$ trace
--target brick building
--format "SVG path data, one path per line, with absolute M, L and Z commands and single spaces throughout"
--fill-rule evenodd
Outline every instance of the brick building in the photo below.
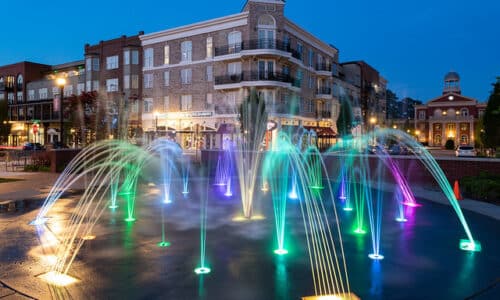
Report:
M 444 146 L 447 140 L 453 140 L 455 145 L 463 144 L 470 145 L 474 145 L 477 124 L 484 113 L 487 104 L 480 103 L 476 100 L 462 95 L 460 85 L 460 76 L 455 72 L 449 72 L 444 78 L 444 86 L 442 95 L 430 100 L 425 105 L 415 105 L 415 130 L 418 142 L 426 143 L 430 146 Z
M 355 119 L 360 120 L 359 122 L 362 126 L 362 131 L 370 130 L 370 118 L 374 117 L 376 119 L 379 126 L 387 126 L 387 102 L 386 98 L 387 80 L 379 74 L 377 70 L 367 63 L 363 61 L 354 61 L 350 62 L 345 62 L 341 63 L 342 75 L 345 81 L 352 83 L 354 86 L 359 88 L 359 99 L 353 103 Z
M 144 51 L 143 82 L 144 111 L 142 124 L 148 138 L 152 138 L 155 134 L 172 136 L 185 148 L 220 148 L 223 140 L 230 137 L 237 126 L 238 105 L 248 94 L 250 87 L 255 87 L 265 101 L 270 120 L 278 128 L 286 127 L 294 130 L 300 126 L 317 131 L 319 139 L 325 140 L 334 136 L 338 102 L 332 93 L 333 81 L 332 66 L 338 65 L 338 50 L 304 30 L 284 16 L 284 1 L 248 0 L 241 13 L 167 30 L 144 35 L 140 37 Z M 277 130 L 268 133 L 266 140 L 272 139 Z
M 8 144 L 14 146 L 19 146 L 26 142 L 37 142 L 42 144 L 57 141 L 59 134 L 59 112 L 53 110 L 53 99 L 59 95 L 60 90 L 55 84 L 54 79 L 56 74 L 63 75 L 69 79 L 65 91 L 65 96 L 67 97 L 75 93 L 82 86 L 77 84 L 83 82 L 80 77 L 83 73 L 83 61 L 82 61 L 53 66 L 29 62 L 22 62 L 10 65 L 0 67 L 0 101 L 7 99 L 8 103 L 8 115 L 11 128 L 8 138 Z
M 85 64 L 85 91 L 94 93 L 97 106 L 95 108 L 97 121 L 93 129 L 96 133 L 89 139 L 124 138 L 129 139 L 133 142 L 138 142 L 137 138 L 141 136 L 141 121 L 142 107 L 139 103 L 142 93 L 142 51 L 139 36 L 144 33 L 140 31 L 138 35 L 130 36 L 122 36 L 118 38 L 99 42 L 94 45 L 86 44 L 84 48 Z

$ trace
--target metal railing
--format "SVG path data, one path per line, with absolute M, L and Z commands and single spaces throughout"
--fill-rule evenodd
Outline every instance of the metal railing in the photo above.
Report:
M 254 50 L 265 49 L 278 50 L 294 54 L 289 44 L 284 42 L 280 40 L 272 39 L 253 39 L 251 40 L 247 40 L 237 43 L 229 44 L 217 47 L 216 46 L 214 50 L 215 56 L 219 56 L 237 53 L 241 52 L 243 50 Z
M 331 95 L 331 88 L 327 87 L 320 87 L 316 89 L 316 94 L 327 95 Z
M 224 75 L 215 77 L 215 85 L 230 84 L 239 83 L 243 81 L 274 81 L 288 83 L 295 85 L 296 80 L 289 75 L 284 73 L 278 72 L 270 72 L 248 71 L 244 71 L 237 74 Z
M 325 71 L 330 72 L 332 71 L 332 67 L 331 64 L 322 63 L 320 64 L 316 64 L 315 70 L 316 69 L 318 71 Z

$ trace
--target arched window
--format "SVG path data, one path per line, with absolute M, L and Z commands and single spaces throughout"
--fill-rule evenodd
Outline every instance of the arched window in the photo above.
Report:
M 434 116 L 439 117 L 442 115 L 442 110 L 440 109 L 436 109 L 434 112 Z
M 456 109 L 451 108 L 447 110 L 447 115 L 450 117 L 454 117 L 456 113 L 455 110 Z
M 262 27 L 275 28 L 275 20 L 272 16 L 268 15 L 263 15 L 259 17 L 258 23 L 259 27 Z
M 228 53 L 238 53 L 242 50 L 241 49 L 242 36 L 240 31 L 233 31 L 228 34 Z
M 466 108 L 462 108 L 460 111 L 460 115 L 463 116 L 468 116 L 469 114 L 469 110 Z
M 276 25 L 275 20 L 272 16 L 268 15 L 261 15 L 258 20 L 258 49 L 276 49 L 275 36 Z
M 17 88 L 18 90 L 22 90 L 23 86 L 23 75 L 21 74 L 20 73 L 17 77 Z

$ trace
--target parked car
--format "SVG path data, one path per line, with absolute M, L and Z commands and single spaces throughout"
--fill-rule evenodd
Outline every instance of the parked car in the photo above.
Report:
M 472 146 L 465 145 L 461 145 L 459 146 L 458 146 L 455 152 L 456 157 L 475 157 L 477 154 L 475 148 Z
M 387 153 L 387 152 L 384 146 L 379 144 L 375 145 L 369 145 L 367 149 L 366 148 L 366 153 L 371 154 L 383 154 Z
M 57 141 L 49 144 L 48 143 L 48 148 L 53 149 L 64 149 L 69 148 L 68 145 L 64 144 L 60 142 Z
M 36 143 L 28 142 L 24 144 L 22 149 L 25 150 L 30 150 L 28 151 L 35 150 L 45 150 L 45 147 L 39 143 Z
M 409 153 L 408 149 L 404 146 L 397 144 L 393 144 L 389 149 L 389 154 L 394 155 L 405 155 L 409 154 Z

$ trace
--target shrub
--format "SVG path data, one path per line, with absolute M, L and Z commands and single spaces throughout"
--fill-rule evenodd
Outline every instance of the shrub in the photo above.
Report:
M 453 150 L 455 148 L 454 141 L 450 139 L 446 141 L 445 145 L 445 149 L 449 150 Z
M 478 176 L 471 176 L 463 177 L 460 181 L 462 191 L 464 195 L 470 198 L 478 200 L 500 204 L 500 175 L 497 175 L 485 173 L 482 173 Z

